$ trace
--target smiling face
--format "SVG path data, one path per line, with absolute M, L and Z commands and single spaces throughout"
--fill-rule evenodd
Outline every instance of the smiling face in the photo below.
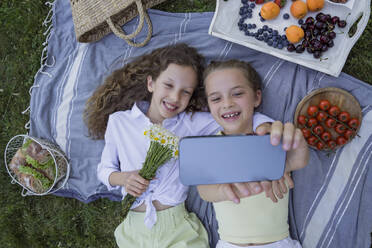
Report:
M 156 80 L 153 80 L 151 76 L 148 76 L 147 81 L 147 86 L 152 95 L 150 106 L 147 115 L 153 123 L 161 123 L 165 119 L 170 118 L 184 111 L 188 105 L 191 97 L 197 85 L 197 75 L 191 66 L 183 66 L 175 64 L 169 64 L 166 70 L 163 71 Z
M 206 94 L 210 111 L 214 118 L 224 129 L 224 134 L 236 134 L 251 133 L 252 131 L 254 108 L 259 106 L 261 99 L 261 90 L 254 91 L 249 82 L 240 69 L 232 68 L 227 68 L 225 69 L 218 69 L 211 72 L 205 79 Z

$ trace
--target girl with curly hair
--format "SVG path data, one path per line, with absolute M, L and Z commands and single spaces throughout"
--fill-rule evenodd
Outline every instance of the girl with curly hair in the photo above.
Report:
M 95 92 L 88 101 L 84 114 L 84 119 L 92 138 L 99 139 L 105 138 L 105 144 L 97 171 L 98 178 L 106 185 L 109 190 L 121 189 L 123 196 L 130 194 L 137 198 L 125 220 L 116 228 L 115 233 L 116 242 L 121 247 L 174 247 L 209 247 L 207 234 L 202 224 L 195 214 L 186 212 L 184 204 L 189 188 L 180 183 L 178 161 L 171 160 L 159 168 L 155 178 L 150 181 L 144 179 L 138 173 L 145 159 L 150 142 L 142 133 L 153 124 L 159 124 L 179 137 L 195 135 L 208 135 L 216 133 L 220 128 L 209 112 L 202 112 L 205 107 L 202 85 L 202 76 L 204 65 L 204 59 L 195 49 L 184 44 L 177 44 L 156 49 L 150 53 L 138 57 L 122 68 L 113 72 Z M 254 130 L 258 124 L 272 121 L 271 119 L 257 112 L 254 116 Z M 257 183 L 253 185 L 262 191 L 262 187 Z

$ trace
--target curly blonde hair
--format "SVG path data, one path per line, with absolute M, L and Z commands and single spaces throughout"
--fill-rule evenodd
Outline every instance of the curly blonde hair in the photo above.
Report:
M 183 43 L 181 43 L 156 49 L 149 53 L 135 58 L 132 62 L 117 70 L 107 77 L 102 85 L 97 88 L 91 97 L 87 101 L 83 117 L 84 121 L 88 128 L 89 136 L 94 139 L 103 139 L 106 129 L 109 115 L 115 112 L 127 110 L 131 108 L 136 101 L 151 101 L 151 94 L 147 88 L 147 77 L 151 76 L 155 81 L 161 73 L 166 70 L 169 64 L 175 64 L 183 66 L 190 66 L 195 70 L 198 80 L 198 85 L 193 94 L 185 111 L 189 112 L 202 111 L 206 104 L 202 87 L 202 77 L 204 66 L 204 57 L 198 53 L 196 49 Z

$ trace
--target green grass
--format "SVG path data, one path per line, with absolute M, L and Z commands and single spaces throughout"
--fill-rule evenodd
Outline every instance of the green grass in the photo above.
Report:
M 5 169 L 3 159 L 1 159 L 0 176 L 1 187 L 0 192 L 0 246 L 4 248 L 35 247 L 115 247 L 113 232 L 114 228 L 118 225 L 119 207 L 118 203 L 102 199 L 88 204 L 84 204 L 76 200 L 52 196 L 38 197 L 22 197 L 20 187 L 10 183 L 10 178 Z M 28 120 L 29 116 L 20 114 L 29 104 L 30 97 L 28 91 L 33 83 L 33 77 L 39 68 L 42 45 L 45 39 L 42 33 L 47 29 L 41 25 L 49 10 L 50 9 L 39 0 L 2 0 L 0 4 L 0 125 L 0 151 L 2 155 L 9 139 L 15 135 L 26 133 L 24 126 Z M 345 65 L 343 71 L 372 85 L 372 22 L 370 18 L 367 28 L 352 50 Z M 189 12 L 214 11 L 215 5 L 215 0 L 168 0 L 156 8 L 172 12 Z

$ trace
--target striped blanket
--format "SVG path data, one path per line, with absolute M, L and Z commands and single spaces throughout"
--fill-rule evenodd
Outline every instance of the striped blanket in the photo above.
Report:
M 71 166 L 71 174 L 67 184 L 57 195 L 65 197 L 72 197 L 84 202 L 89 202 L 102 197 L 106 197 L 116 201 L 121 199 L 120 192 L 111 192 L 96 178 L 96 169 L 104 143 L 103 141 L 93 141 L 87 137 L 87 131 L 82 119 L 84 104 L 96 87 L 102 83 L 104 78 L 114 70 L 124 65 L 129 59 L 162 46 L 179 42 L 185 42 L 195 47 L 209 60 L 229 59 L 234 58 L 249 61 L 263 78 L 263 102 L 259 111 L 273 118 L 284 122 L 292 121 L 296 106 L 301 99 L 313 90 L 324 87 L 338 87 L 347 90 L 357 98 L 363 110 L 363 120 L 360 131 L 360 137 L 355 138 L 351 143 L 329 156 L 321 152 L 311 151 L 310 164 L 304 169 L 294 173 L 295 189 L 291 192 L 290 211 L 290 225 L 292 237 L 301 241 L 304 248 L 322 247 L 329 248 L 369 247 L 372 227 L 372 172 L 371 168 L 372 140 L 372 87 L 354 78 L 342 73 L 338 78 L 332 77 L 242 46 L 209 36 L 207 32 L 213 13 L 167 13 L 150 9 L 150 16 L 154 27 L 152 41 L 145 48 L 133 48 L 112 34 L 93 44 L 76 43 L 69 1 L 65 0 L 56 0 L 51 6 L 51 14 L 45 22 L 51 22 L 46 48 L 47 54 L 42 61 L 42 66 L 36 75 L 31 100 L 30 134 L 37 137 L 47 138 L 59 144 L 69 158 Z M 204 223 L 210 235 L 212 248 L 218 239 L 212 205 L 202 201 L 193 187 L 186 203 L 189 209 L 196 212 Z M 138 19 L 134 19 L 124 27 L 128 33 L 135 29 Z M 146 30 L 140 34 L 139 39 L 144 39 Z

